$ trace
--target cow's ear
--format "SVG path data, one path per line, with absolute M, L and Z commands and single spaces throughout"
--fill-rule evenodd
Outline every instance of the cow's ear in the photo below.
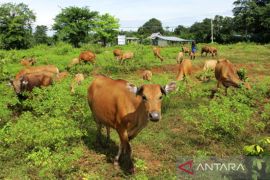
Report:
M 138 88 L 134 85 L 130 83 L 127 83 L 127 89 L 131 92 L 135 94 L 137 94 L 137 92 Z
M 161 87 L 161 92 L 166 95 L 166 94 L 176 90 L 176 82 L 172 82 L 166 85 L 162 88 Z

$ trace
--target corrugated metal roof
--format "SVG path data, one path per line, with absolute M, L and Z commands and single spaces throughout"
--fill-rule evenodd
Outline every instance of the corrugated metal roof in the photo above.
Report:
M 154 39 L 158 38 L 164 40 L 170 41 L 183 42 L 190 42 L 194 40 L 188 40 L 176 37 L 170 36 L 163 36 L 158 32 L 159 33 L 154 33 L 148 38 L 153 39 Z

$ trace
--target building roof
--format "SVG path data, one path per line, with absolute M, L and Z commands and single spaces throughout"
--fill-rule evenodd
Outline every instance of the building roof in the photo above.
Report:
M 158 32 L 159 33 L 154 33 L 150 36 L 147 38 L 154 39 L 158 38 L 160 39 L 169 41 L 182 42 L 191 42 L 194 40 L 189 40 L 176 37 L 170 36 L 163 36 Z

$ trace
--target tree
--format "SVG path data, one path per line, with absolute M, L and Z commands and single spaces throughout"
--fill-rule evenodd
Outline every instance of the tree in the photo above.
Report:
M 233 12 L 235 17 L 236 27 L 240 33 L 248 37 L 250 36 L 254 41 L 263 42 L 269 42 L 270 40 L 270 35 L 269 31 L 270 23 L 270 0 L 238 0 L 234 2 L 234 6 Z
M 31 46 L 32 40 L 32 24 L 35 20 L 35 16 L 33 12 L 28 7 L 28 6 L 22 3 L 18 4 L 6 3 L 0 6 L 0 47 L 6 49 L 19 49 L 28 48 Z
M 190 31 L 193 35 L 194 33 L 194 36 L 197 42 L 210 42 L 211 34 L 211 19 L 207 18 L 206 18 L 201 22 L 197 22 L 193 24 L 190 28 Z
M 236 34 L 234 30 L 234 22 L 233 18 L 229 17 L 225 17 L 217 15 L 215 17 L 213 21 L 214 29 L 214 37 L 216 42 L 221 43 L 229 43 L 233 41 L 234 41 L 233 36 Z
M 148 36 L 152 34 L 153 33 L 161 32 L 159 33 L 163 34 L 164 32 L 161 21 L 160 21 L 157 19 L 153 18 L 151 19 L 144 24 L 143 26 L 138 29 L 138 33 L 144 36 Z
M 119 24 L 119 20 L 112 16 L 107 13 L 106 14 L 99 16 L 95 22 L 93 23 L 95 24 L 94 31 L 97 35 L 102 41 L 104 46 L 106 46 L 107 42 L 111 41 L 115 38 L 118 33 L 118 30 L 120 26 Z
M 48 30 L 47 26 L 42 25 L 38 25 L 37 27 L 36 25 L 36 29 L 33 35 L 34 36 L 35 44 L 48 44 L 49 40 L 48 36 L 47 35 L 47 30 Z
M 56 31 L 56 35 L 59 40 L 62 40 L 71 43 L 75 47 L 79 47 L 79 43 L 83 43 L 86 42 L 88 36 L 94 26 L 94 22 L 98 16 L 98 12 L 94 11 L 91 11 L 86 7 L 81 8 L 77 7 L 67 7 L 69 8 L 65 8 L 56 16 L 54 25 L 52 29 Z

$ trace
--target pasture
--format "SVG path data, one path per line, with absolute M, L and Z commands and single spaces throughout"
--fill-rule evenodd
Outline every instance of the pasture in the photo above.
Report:
M 205 61 L 213 57 L 200 57 L 200 49 L 204 44 L 199 44 L 196 58 L 193 62 L 193 74 L 184 81 L 177 82 L 177 90 L 163 98 L 162 119 L 156 123 L 150 122 L 131 143 L 133 156 L 137 172 L 133 175 L 127 174 L 124 166 L 116 169 L 113 164 L 113 159 L 117 152 L 119 141 L 118 135 L 113 129 L 109 146 L 105 148 L 95 142 L 96 138 L 96 126 L 94 122 L 86 100 L 87 89 L 96 74 L 103 74 L 111 77 L 124 79 L 138 86 L 147 83 L 155 83 L 163 85 L 176 79 L 176 57 L 181 47 L 166 47 L 161 49 L 161 54 L 164 59 L 163 63 L 154 57 L 151 46 L 137 45 L 131 45 L 120 47 L 123 51 L 134 51 L 134 58 L 125 62 L 121 65 L 114 57 L 112 51 L 117 47 L 110 47 L 104 48 L 97 45 L 85 45 L 78 49 L 72 48 L 69 44 L 60 43 L 52 47 L 42 45 L 26 50 L 0 51 L 0 89 L 1 93 L 0 106 L 0 178 L 15 179 L 40 179 L 44 178 L 55 179 L 118 179 L 122 178 L 139 179 L 176 179 L 176 158 L 182 156 L 216 156 L 220 157 L 236 155 L 242 155 L 244 146 L 257 143 L 261 139 L 270 135 L 270 45 L 261 45 L 240 43 L 231 45 L 214 45 L 218 50 L 218 58 L 227 58 L 238 68 L 244 68 L 247 73 L 248 81 L 252 85 L 252 90 L 229 88 L 227 97 L 224 93 L 224 89 L 219 89 L 214 98 L 210 98 L 212 89 L 216 87 L 216 82 L 213 72 L 210 72 L 211 79 L 207 82 L 201 82 L 195 77 L 201 73 Z M 16 73 L 24 67 L 20 64 L 20 59 L 25 56 L 36 58 L 36 65 L 54 64 L 63 72 L 71 60 L 79 55 L 82 50 L 91 50 L 97 54 L 96 64 L 79 64 L 68 69 L 70 75 L 64 80 L 46 88 L 34 89 L 27 100 L 19 101 L 12 87 L 7 85 L 10 78 L 14 78 Z M 86 77 L 81 86 L 77 86 L 74 94 L 70 94 L 70 84 L 75 73 L 83 73 Z M 153 74 L 152 81 L 143 81 L 141 74 L 145 70 L 151 70 Z M 105 128 L 103 133 L 105 138 Z

